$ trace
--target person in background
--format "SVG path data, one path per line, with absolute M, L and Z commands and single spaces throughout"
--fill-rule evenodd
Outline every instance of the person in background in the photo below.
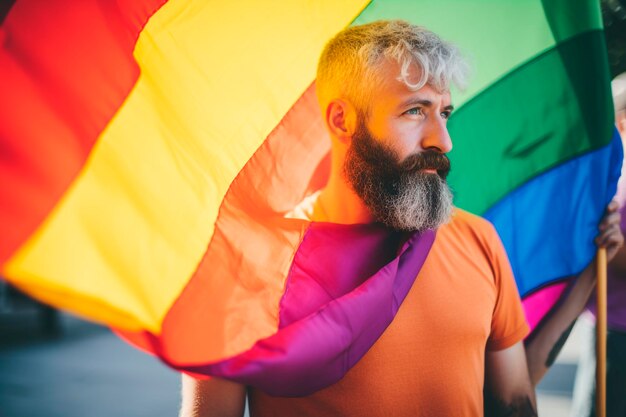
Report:
M 608 417 L 626 417 L 626 247 L 622 247 L 608 265 L 608 276 L 607 307 L 608 311 L 606 408 Z M 572 413 L 572 417 L 590 417 L 595 416 L 596 355 L 595 348 L 595 317 L 596 307 L 595 296 L 592 296 L 582 320 L 581 325 L 586 336 L 579 363 L 575 382 Z M 616 126 L 622 138 L 623 143 L 626 143 L 626 73 L 622 73 L 612 81 L 612 90 L 615 109 Z M 626 166 L 622 166 L 622 173 L 615 198 L 620 207 L 622 232 L 626 233 Z

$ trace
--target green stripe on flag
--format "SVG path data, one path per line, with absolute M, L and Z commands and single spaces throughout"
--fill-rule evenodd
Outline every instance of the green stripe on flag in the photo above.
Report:
M 472 1 L 462 0 L 374 0 L 357 18 L 353 24 L 361 24 L 380 19 L 404 19 L 432 30 L 446 40 L 458 45 L 461 50 L 468 55 L 473 67 L 473 75 L 467 90 L 463 92 L 453 91 L 453 103 L 458 108 L 507 73 L 528 60 L 556 46 L 555 35 L 559 41 L 572 37 L 584 31 L 601 28 L 601 22 L 593 19 L 575 19 L 572 24 L 559 24 L 558 13 L 563 13 L 564 8 L 551 7 L 554 2 L 546 1 L 547 7 L 539 0 L 517 0 L 513 1 L 491 0 Z M 582 6 L 576 6 L 577 12 L 580 7 L 590 4 L 591 0 L 586 0 Z
M 531 178 L 571 158 L 610 143 L 612 123 L 612 103 L 609 88 L 609 71 L 603 32 L 596 30 L 572 38 L 521 66 L 478 95 L 452 116 L 448 126 L 455 146 L 450 154 L 453 168 L 448 179 L 455 193 L 455 205 L 480 215 L 506 194 Z
M 603 25 L 599 0 L 578 0 L 574 1 L 568 0 L 542 0 L 542 4 L 544 8 L 546 17 L 556 42 L 559 43 L 571 37 L 572 33 L 576 33 L 598 29 L 603 29 Z

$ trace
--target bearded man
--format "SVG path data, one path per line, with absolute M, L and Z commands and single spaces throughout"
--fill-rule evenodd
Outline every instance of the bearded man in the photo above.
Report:
M 577 313 L 558 314 L 559 320 L 532 348 L 528 361 L 523 341 L 529 330 L 506 255 L 494 228 L 485 220 L 453 207 L 446 176 L 451 166 L 446 155 L 453 147 L 446 124 L 453 109 L 450 92 L 450 83 L 462 84 L 467 68 L 456 49 L 428 30 L 402 21 L 381 21 L 345 29 L 329 42 L 320 58 L 317 77 L 317 91 L 322 114 L 332 141 L 331 179 L 322 191 L 306 199 L 291 215 L 340 224 L 382 223 L 394 230 L 412 231 L 437 230 L 436 238 L 424 264 L 392 323 L 358 363 L 340 381 L 309 396 L 297 398 L 272 397 L 259 390 L 216 379 L 201 382 L 189 377 L 183 378 L 183 416 L 242 416 L 247 393 L 252 416 L 479 416 L 484 414 L 515 416 L 536 416 L 534 388 L 560 335 Z M 602 243 L 610 247 L 609 257 L 621 243 L 621 234 L 616 231 L 616 219 L 613 207 L 606 218 Z

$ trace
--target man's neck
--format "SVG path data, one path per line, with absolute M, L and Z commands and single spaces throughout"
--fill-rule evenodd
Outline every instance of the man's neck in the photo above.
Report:
M 371 223 L 375 221 L 370 211 L 360 198 L 345 181 L 343 178 L 331 174 L 328 184 L 321 192 L 319 197 L 317 203 L 327 221 L 335 223 L 344 224 Z

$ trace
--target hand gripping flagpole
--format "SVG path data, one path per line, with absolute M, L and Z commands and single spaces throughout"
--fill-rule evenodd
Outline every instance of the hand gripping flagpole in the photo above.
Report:
M 596 333 L 596 417 L 606 417 L 606 348 L 607 326 L 607 259 L 606 248 L 599 248 L 597 254 L 597 308 Z

